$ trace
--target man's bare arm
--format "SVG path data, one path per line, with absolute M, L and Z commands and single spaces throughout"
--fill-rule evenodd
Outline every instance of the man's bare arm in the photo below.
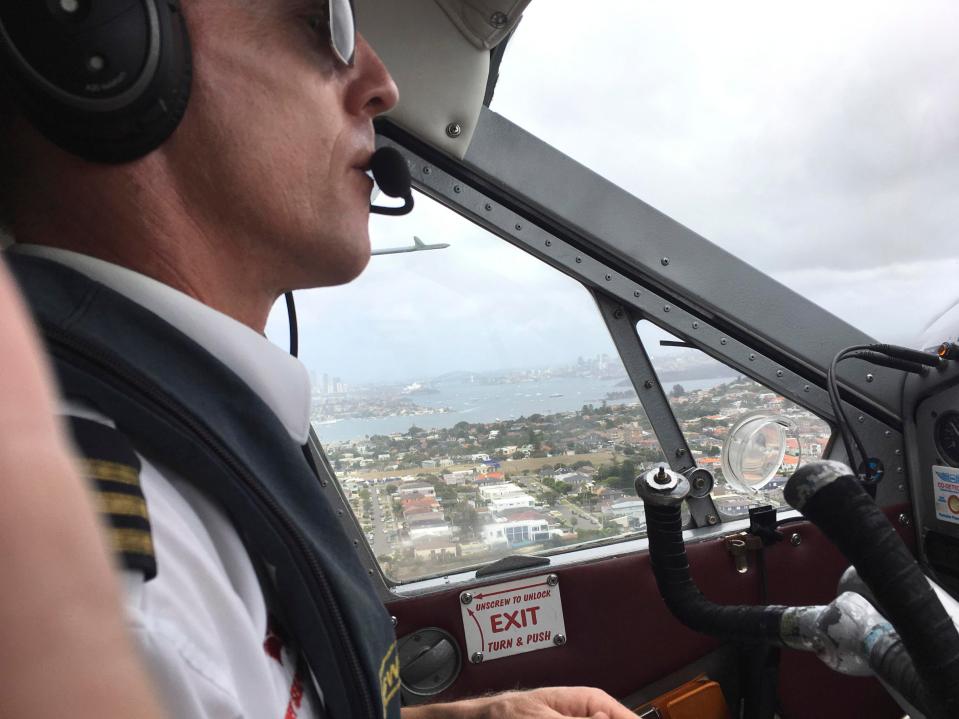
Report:
M 63 430 L 54 412 L 53 386 L 39 343 L 10 276 L 0 260 L 0 346 L 4 351 L 0 376 L 0 628 L 0 717 L 100 719 L 104 717 L 138 717 L 160 719 L 161 713 L 132 644 L 126 635 L 119 583 L 100 533 L 90 495 L 72 463 Z
M 561 719 L 569 717 L 597 719 L 635 719 L 635 714 L 603 691 L 587 687 L 551 687 L 533 690 L 510 692 L 456 702 L 409 707 L 402 709 L 402 719 Z

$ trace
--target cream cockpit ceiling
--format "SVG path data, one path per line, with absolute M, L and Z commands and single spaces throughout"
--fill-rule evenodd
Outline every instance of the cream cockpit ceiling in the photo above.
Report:
M 491 51 L 514 30 L 530 0 L 356 0 L 357 23 L 359 29 L 389 68 L 400 90 L 400 102 L 388 116 L 394 123 L 430 145 L 454 157 L 462 159 L 467 151 L 483 104 L 490 72 Z

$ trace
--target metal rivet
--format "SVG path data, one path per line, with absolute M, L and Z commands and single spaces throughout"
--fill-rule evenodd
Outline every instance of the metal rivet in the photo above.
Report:
M 668 266 L 670 262 L 669 258 L 664 256 L 661 260 L 661 265 L 664 266 Z
M 692 324 L 692 328 L 694 329 L 698 329 L 699 327 L 699 322 L 694 321 Z
M 802 537 L 798 532 L 794 532 L 790 537 L 790 544 L 793 546 L 799 546 L 802 542 Z
M 454 138 L 459 137 L 462 133 L 462 126 L 458 123 L 452 122 L 447 125 L 446 129 L 446 133 L 449 137 Z
M 860 423 L 864 423 L 865 419 L 866 418 L 862 415 L 860 415 L 857 417 L 857 421 Z
M 780 378 L 784 376 L 784 374 L 783 370 L 777 370 L 776 375 L 776 376 Z
M 576 257 L 575 260 L 576 263 L 581 263 L 582 261 L 581 257 Z
M 329 485 L 328 484 L 327 480 L 322 480 L 320 481 L 321 487 L 325 487 Z
M 897 449 L 894 450 L 894 454 L 897 456 L 901 456 L 902 452 L 902 450 L 897 448 Z
M 624 315 L 624 312 L 622 308 L 616 308 L 613 313 L 614 320 L 615 319 L 622 319 Z
M 670 312 L 671 309 L 669 305 L 665 305 L 663 308 L 663 311 L 666 312 Z
M 637 290 L 633 292 L 633 296 L 636 298 L 640 297 L 641 292 Z
M 884 433 L 884 437 L 887 438 L 891 438 L 892 436 L 892 431 L 890 430 L 886 430 Z
M 807 384 L 808 385 L 804 385 L 803 391 L 808 393 L 811 389 L 811 386 Z
M 88 57 L 86 64 L 88 70 L 92 72 L 98 72 L 104 69 L 106 62 L 102 55 L 95 54 Z
M 59 5 L 63 11 L 71 14 L 75 12 L 79 9 L 79 0 L 60 0 Z
M 463 592 L 460 596 L 461 603 L 465 605 L 472 603 L 473 599 L 472 593 L 468 592 Z
M 865 378 L 867 383 L 870 383 L 874 381 L 874 375 L 871 373 L 867 373 Z
M 751 353 L 748 356 L 749 361 L 754 361 L 755 359 L 755 354 Z
M 554 586 L 558 585 L 559 581 L 558 575 L 554 574 L 547 575 L 546 581 L 549 586 Z
M 901 474 L 902 472 L 903 474 L 903 467 L 899 466 L 896 467 L 896 472 Z
M 374 574 L 374 570 L 372 569 L 368 569 L 367 571 L 369 576 L 373 576 Z
M 423 173 L 426 174 L 431 174 L 431 168 L 428 166 L 424 166 L 422 170 Z
M 484 657 L 482 652 L 474 652 L 470 657 L 470 662 L 474 664 L 478 664 L 482 662 Z
M 398 625 L 398 620 L 396 616 L 391 616 L 391 620 L 393 627 L 397 627 Z
M 554 644 L 557 646 L 563 646 L 566 642 L 566 638 L 564 634 L 556 634 L 553 639 Z
M 356 547 L 360 546 L 359 545 L 359 540 L 355 539 L 353 541 L 353 545 Z
M 338 509 L 336 512 L 336 513 L 338 517 L 342 517 L 344 513 L 342 509 Z
M 607 273 L 606 275 L 605 273 L 605 280 L 607 281 L 611 281 L 612 277 L 612 275 Z
M 902 526 L 911 526 L 911 520 L 909 516 L 905 513 L 901 513 L 898 517 L 898 520 Z
M 522 225 L 518 223 L 514 225 L 515 229 L 515 230 L 519 231 L 522 230 Z
M 683 448 L 677 448 L 675 451 L 675 455 L 677 458 L 682 457 L 686 454 L 686 450 Z
M 652 381 L 648 379 L 644 381 L 644 388 L 646 389 L 650 389 L 654 386 Z
M 550 247 L 552 244 L 551 240 L 546 240 L 545 242 L 545 246 Z
M 720 340 L 720 344 L 722 345 L 726 345 L 727 343 L 727 339 L 725 338 L 721 338 Z
M 708 525 L 713 526 L 719 523 L 719 517 L 714 514 L 707 514 L 706 521 Z
M 496 11 L 491 14 L 489 22 L 492 27 L 499 29 L 506 27 L 508 20 L 508 16 L 504 13 L 500 11 Z
M 454 193 L 458 194 L 462 192 L 462 190 L 460 186 L 457 185 L 453 187 L 453 189 Z
M 487 211 L 491 211 L 493 207 L 491 203 L 486 203 L 484 206 L 485 210 Z
M 900 492 L 905 490 L 905 485 L 901 483 L 897 486 L 898 491 L 900 491 Z

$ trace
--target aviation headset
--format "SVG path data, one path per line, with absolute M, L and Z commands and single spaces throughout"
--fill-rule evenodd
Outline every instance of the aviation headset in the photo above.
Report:
M 85 159 L 105 163 L 128 162 L 148 154 L 168 138 L 182 119 L 190 93 L 192 64 L 189 40 L 179 0 L 4 0 L 0 5 L 0 91 L 13 97 L 24 117 L 54 144 Z

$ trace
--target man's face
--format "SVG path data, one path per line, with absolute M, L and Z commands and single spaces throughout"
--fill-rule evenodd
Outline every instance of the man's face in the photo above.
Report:
M 358 38 L 354 67 L 348 68 L 333 59 L 320 0 L 196 0 L 185 3 L 194 56 L 194 89 L 184 121 L 169 142 L 167 151 L 185 203 L 204 226 L 216 228 L 216 241 L 226 243 L 225 251 L 238 252 L 262 269 L 262 279 L 272 291 L 345 283 L 360 273 L 369 260 L 368 209 L 372 183 L 364 173 L 375 145 L 371 119 L 394 106 L 398 99 L 397 89 L 382 63 L 362 38 Z

